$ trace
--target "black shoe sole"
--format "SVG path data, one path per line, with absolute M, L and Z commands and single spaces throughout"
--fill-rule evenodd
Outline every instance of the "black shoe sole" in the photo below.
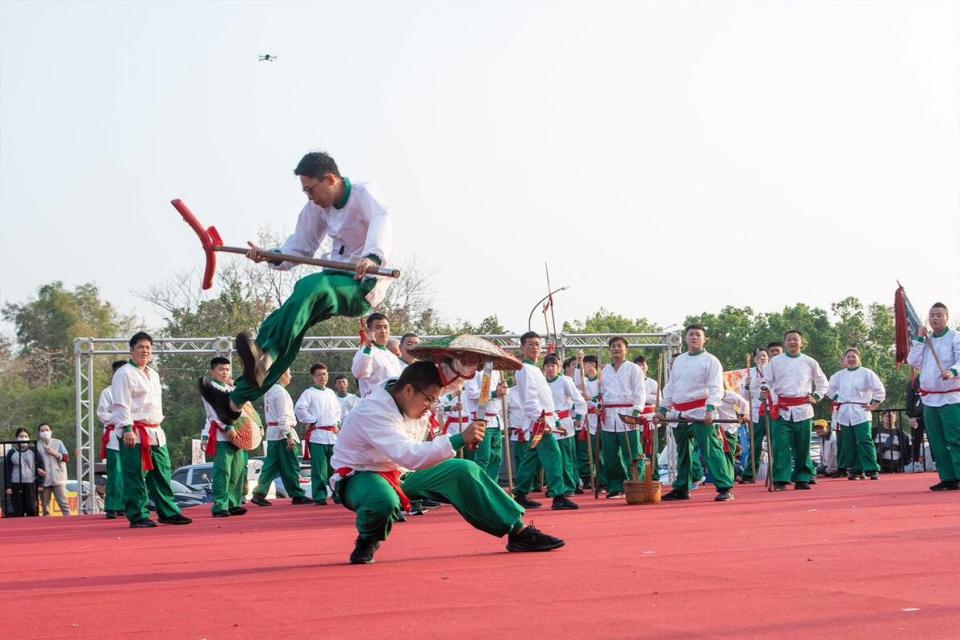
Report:
M 517 545 L 508 542 L 506 548 L 508 552 L 542 552 L 554 550 L 564 546 L 565 542 L 561 540 L 556 543 L 549 545 L 539 545 L 535 546 Z
M 224 512 L 220 511 L 222 512 L 214 512 L 212 513 L 212 517 L 219 518 L 229 517 L 232 515 L 228 512 Z
M 718 494 L 714 499 L 714 501 L 722 502 L 725 501 L 731 501 L 735 500 L 734 494 Z
M 232 516 L 241 516 L 246 514 L 248 510 L 245 509 L 241 510 L 237 510 L 239 511 L 232 510 L 228 511 L 229 515 Z
M 578 510 L 579 506 L 575 504 L 570 505 L 564 504 L 551 504 L 551 510 Z
M 240 358 L 243 369 L 243 376 L 250 384 L 254 385 L 258 388 L 263 385 L 266 375 L 266 371 L 258 371 L 258 364 L 263 359 L 263 354 L 261 350 L 246 332 L 237 335 L 235 341 L 235 348 Z
M 136 522 L 130 524 L 130 528 L 156 528 L 157 526 L 156 522 L 150 521 L 143 522 Z
M 683 501 L 690 500 L 689 495 L 679 496 L 668 494 L 661 498 L 661 501 Z
M 198 387 L 202 397 L 215 411 L 220 421 L 227 425 L 231 425 L 241 416 L 241 412 L 232 410 L 230 406 L 229 393 L 216 388 L 202 377 L 198 381 Z
M 159 519 L 158 522 L 165 525 L 188 525 L 192 523 L 192 520 L 188 519 L 181 520 L 177 520 Z

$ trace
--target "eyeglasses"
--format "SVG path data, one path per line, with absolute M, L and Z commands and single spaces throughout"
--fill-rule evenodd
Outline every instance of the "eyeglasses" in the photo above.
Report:
M 424 392 L 420 389 L 414 386 L 414 390 L 424 398 L 431 406 L 437 402 L 437 399 L 432 397 Z

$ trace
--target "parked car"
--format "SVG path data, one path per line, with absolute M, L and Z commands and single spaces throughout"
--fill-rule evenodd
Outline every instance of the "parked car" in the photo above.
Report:
M 209 495 L 212 491 L 212 462 L 179 467 L 172 475 L 172 479 L 177 481 L 196 491 L 201 491 Z M 262 458 L 249 458 L 247 466 L 248 497 L 259 479 L 263 464 Z
M 212 498 L 207 494 L 201 491 L 196 491 L 191 489 L 182 483 L 175 480 L 171 480 L 171 484 L 174 492 L 174 498 L 177 505 L 182 509 L 184 509 L 212 502 Z M 148 509 L 155 512 L 156 508 L 152 500 L 148 498 Z
M 76 511 L 78 507 L 78 490 L 79 486 L 77 480 L 67 480 L 65 487 L 72 510 Z M 104 508 L 102 492 L 98 492 L 97 497 L 97 506 L 101 512 Z M 82 485 L 86 494 L 89 495 L 89 481 L 84 481 Z M 51 500 L 51 508 L 59 511 L 59 508 L 55 500 Z

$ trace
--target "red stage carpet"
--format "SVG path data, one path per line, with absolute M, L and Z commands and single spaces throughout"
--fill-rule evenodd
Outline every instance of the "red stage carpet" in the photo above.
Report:
M 960 638 L 960 492 L 928 492 L 936 474 L 885 476 L 878 482 L 826 480 L 807 492 L 766 493 L 762 487 L 737 488 L 735 503 L 714 503 L 712 488 L 701 489 L 686 503 L 633 507 L 618 501 L 581 499 L 579 512 L 530 512 L 537 527 L 567 540 L 565 549 L 544 554 L 507 554 L 503 542 L 469 528 L 449 506 L 398 525 L 371 567 L 345 564 L 353 543 L 352 514 L 339 506 L 252 508 L 246 516 L 215 520 L 204 508 L 191 509 L 192 526 L 131 531 L 125 521 L 99 517 L 0 520 L 0 627 L 7 638 L 436 638 L 731 638 Z

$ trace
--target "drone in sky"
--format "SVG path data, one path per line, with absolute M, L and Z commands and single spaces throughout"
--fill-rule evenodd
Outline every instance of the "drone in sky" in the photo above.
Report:
M 263 62 L 264 61 L 271 62 L 276 60 L 277 56 L 270 54 L 264 54 L 258 56 L 259 61 Z

